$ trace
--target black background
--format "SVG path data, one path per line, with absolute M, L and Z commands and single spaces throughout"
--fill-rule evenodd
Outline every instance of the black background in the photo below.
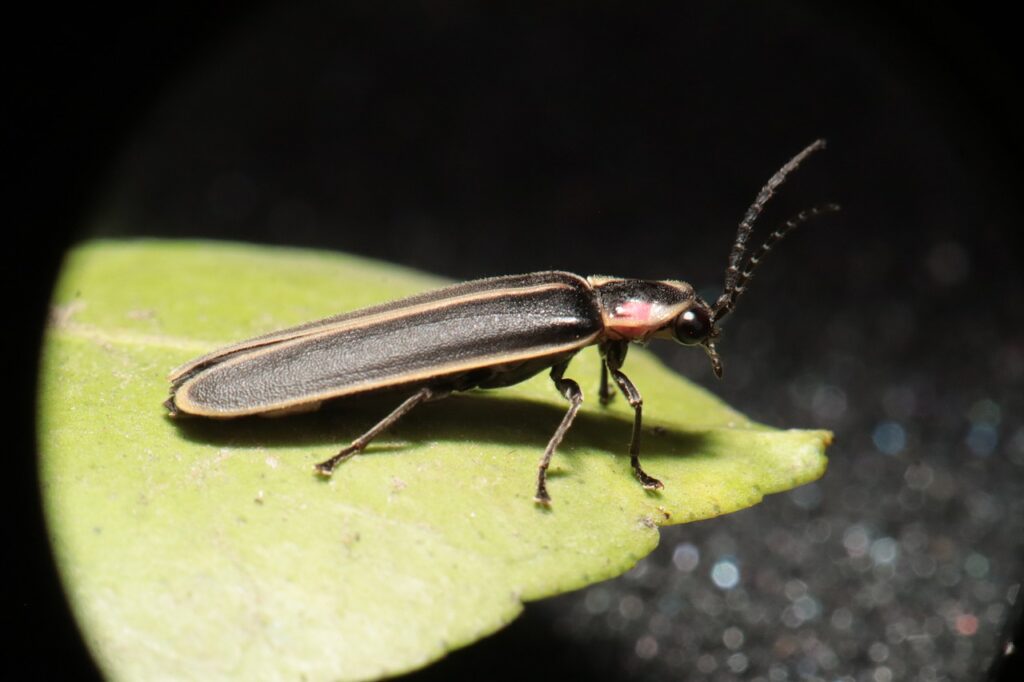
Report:
M 900 2 L 874 8 L 861 3 L 748 5 L 708 2 L 643 5 L 430 3 L 289 8 L 269 2 L 243 9 L 221 2 L 123 13 L 81 10 L 8 24 L 9 99 L 4 132 L 8 247 L 4 287 L 20 316 L 8 334 L 15 391 L 8 419 L 19 437 L 9 454 L 11 490 L 5 523 L 8 564 L 4 611 L 24 640 L 11 647 L 40 673 L 90 672 L 62 601 L 37 512 L 32 444 L 34 365 L 48 295 L 63 248 L 88 234 L 199 236 L 332 248 L 383 258 L 459 279 L 549 268 L 640 277 L 685 279 L 714 296 L 737 220 L 764 180 L 787 158 L 820 135 L 831 145 L 788 183 L 764 219 L 770 225 L 809 205 L 836 200 L 845 212 L 800 230 L 766 265 L 722 337 L 727 380 L 715 385 L 705 359 L 666 349 L 663 357 L 755 418 L 777 425 L 815 424 L 814 412 L 779 397 L 810 378 L 844 386 L 850 409 L 828 426 L 840 435 L 824 489 L 844 473 L 862 486 L 878 485 L 867 451 L 881 386 L 899 378 L 926 389 L 936 402 L 990 398 L 1002 405 L 1006 440 L 1020 427 L 1023 349 L 1018 204 L 1022 139 L 1015 39 L 1008 16 Z M 505 631 L 421 674 L 447 678 L 502 665 L 511 678 L 543 661 L 549 673 L 586 673 L 579 660 L 591 659 L 593 679 L 645 673 L 560 633 L 542 606 Z M 1020 514 L 1012 495 L 1023 473 L 1004 448 L 961 471 L 962 447 L 925 447 L 959 428 L 942 406 L 912 418 L 910 458 L 965 479 L 963 494 L 988 486 L 1006 496 L 1003 512 Z M 1020 579 L 1020 564 L 1002 577 Z

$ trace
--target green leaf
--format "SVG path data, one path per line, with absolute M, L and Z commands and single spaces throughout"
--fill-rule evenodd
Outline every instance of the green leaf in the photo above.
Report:
M 657 545 L 657 526 L 703 519 L 756 504 L 765 495 L 805 483 L 823 474 L 829 432 L 779 431 L 754 424 L 701 389 L 680 379 L 638 348 L 631 351 L 626 368 L 645 398 L 644 467 L 666 484 L 661 493 L 647 493 L 634 478 L 625 452 L 633 417 L 621 397 L 606 409 L 590 399 L 554 459 L 548 484 L 554 506 L 545 512 L 532 502 L 538 457 L 567 406 L 544 375 L 503 391 L 466 393 L 419 408 L 324 482 L 311 469 L 394 407 L 379 398 L 341 402 L 319 412 L 276 419 L 170 420 L 161 404 L 168 394 L 167 372 L 200 353 L 259 333 L 417 292 L 441 283 L 437 279 L 349 256 L 219 243 L 140 241 L 91 243 L 70 252 L 61 275 L 45 346 L 39 416 L 41 477 L 47 520 L 64 584 L 84 635 L 104 672 L 113 679 L 212 678 L 370 679 L 414 669 L 493 632 L 517 616 L 521 604 L 622 574 Z M 585 349 L 569 369 L 590 397 L 596 396 L 599 363 L 595 349 Z

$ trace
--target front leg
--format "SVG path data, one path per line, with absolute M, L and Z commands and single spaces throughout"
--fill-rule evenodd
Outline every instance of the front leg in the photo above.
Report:
M 663 485 L 659 480 L 647 474 L 642 468 L 639 461 L 640 439 L 642 424 L 642 398 L 638 390 L 630 380 L 620 369 L 621 365 L 624 360 L 628 346 L 625 342 L 608 343 L 601 351 L 613 379 L 634 411 L 634 421 L 629 450 L 631 458 L 631 464 L 636 476 L 646 490 L 652 490 L 663 489 Z

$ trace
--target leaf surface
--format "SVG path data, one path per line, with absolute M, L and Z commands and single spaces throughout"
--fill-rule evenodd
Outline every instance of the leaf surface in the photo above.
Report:
M 590 398 L 553 461 L 548 482 L 554 505 L 545 512 L 532 502 L 538 458 L 567 407 L 545 374 L 502 391 L 474 391 L 420 407 L 325 481 L 313 476 L 312 467 L 392 410 L 394 399 L 348 400 L 311 414 L 236 420 L 168 419 L 164 406 L 171 368 L 219 346 L 294 324 L 419 292 L 443 282 L 418 273 L 344 255 L 223 243 L 146 241 L 88 243 L 67 255 L 45 341 L 39 408 L 40 464 L 47 521 L 63 581 L 86 640 L 108 678 L 130 680 L 156 678 L 366 680 L 412 670 L 497 630 L 517 616 L 524 600 L 539 599 L 619 575 L 656 547 L 659 526 L 708 518 L 756 504 L 763 496 L 809 482 L 823 474 L 828 431 L 772 430 L 748 420 L 700 388 L 678 377 L 641 349 L 632 349 L 625 369 L 644 395 L 643 463 L 666 487 L 659 493 L 645 492 L 633 477 L 626 452 L 633 415 L 621 396 L 605 409 L 596 402 L 599 362 L 595 348 L 582 350 L 568 370 Z

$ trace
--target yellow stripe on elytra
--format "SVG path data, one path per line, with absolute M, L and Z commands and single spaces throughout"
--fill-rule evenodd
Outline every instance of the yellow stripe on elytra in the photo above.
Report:
M 196 367 L 214 361 L 219 357 L 244 351 L 248 349 L 262 349 L 254 352 L 258 355 L 293 343 L 400 319 L 442 308 L 478 301 L 491 300 L 508 296 L 525 296 L 560 289 L 572 289 L 568 284 L 558 282 L 521 288 L 480 292 L 411 306 L 365 316 L 359 316 L 320 327 L 302 328 L 289 335 L 260 337 L 222 348 L 207 355 L 196 359 L 173 370 L 168 377 L 172 382 L 183 376 Z M 247 353 L 228 360 L 221 364 L 227 364 L 254 356 Z

